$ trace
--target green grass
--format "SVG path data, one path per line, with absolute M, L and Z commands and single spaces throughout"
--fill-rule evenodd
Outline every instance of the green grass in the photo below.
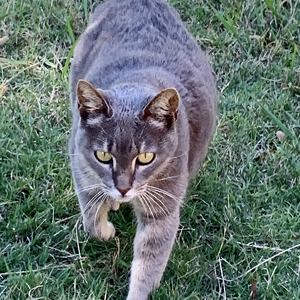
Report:
M 220 94 L 218 127 L 206 162 L 191 186 L 186 204 L 182 210 L 182 219 L 176 243 L 160 288 L 152 294 L 152 299 L 194 299 L 300 299 L 300 116 L 300 20 L 300 1 L 243 0 L 237 1 L 172 0 L 187 26 L 210 58 L 216 72 Z M 107 243 L 100 243 L 88 238 L 83 231 L 70 173 L 67 145 L 70 128 L 69 93 L 67 70 L 69 51 L 87 24 L 88 15 L 94 6 L 90 1 L 13 0 L 8 1 L 0 0 L 0 37 L 8 35 L 10 39 L 0 48 L 0 299 L 126 299 L 135 225 L 131 210 L 127 206 L 110 215 L 117 229 L 117 238 Z M 275 136 L 278 129 L 286 133 L 286 139 L 282 141 Z

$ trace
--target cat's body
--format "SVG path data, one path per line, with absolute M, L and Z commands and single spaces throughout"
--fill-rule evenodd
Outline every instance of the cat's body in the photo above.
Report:
M 72 134 L 69 145 L 72 171 L 86 231 L 98 239 L 106 240 L 114 236 L 115 232 L 113 225 L 107 221 L 107 214 L 110 209 L 118 209 L 121 202 L 130 202 L 134 209 L 138 223 L 135 241 L 128 300 L 145 300 L 153 288 L 158 286 L 170 254 L 179 224 L 179 213 L 180 205 L 184 199 L 189 181 L 195 173 L 205 156 L 214 127 L 216 112 L 216 88 L 209 64 L 194 40 L 184 27 L 177 13 L 161 0 L 113 0 L 105 3 L 97 8 L 88 27 L 81 37 L 76 47 L 71 70 L 71 86 L 73 119 Z

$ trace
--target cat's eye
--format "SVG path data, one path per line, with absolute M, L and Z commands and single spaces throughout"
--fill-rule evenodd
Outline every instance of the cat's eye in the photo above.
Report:
M 151 163 L 153 161 L 154 157 L 154 153 L 141 153 L 141 154 L 137 156 L 137 163 L 141 165 L 145 165 Z
M 95 155 L 98 160 L 103 163 L 110 163 L 112 160 L 112 155 L 110 153 L 101 151 L 97 150 L 99 151 L 95 151 Z

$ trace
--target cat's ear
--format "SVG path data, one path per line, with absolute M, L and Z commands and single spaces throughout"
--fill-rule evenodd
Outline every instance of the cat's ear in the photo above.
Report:
M 175 88 L 169 88 L 162 91 L 151 100 L 144 110 L 143 117 L 144 120 L 151 118 L 158 127 L 166 126 L 167 128 L 171 128 L 176 120 L 179 106 L 179 94 Z
M 104 93 L 102 90 L 96 89 L 93 85 L 88 82 L 84 80 L 79 80 L 77 85 L 78 107 L 80 114 L 83 119 L 87 119 L 89 115 L 96 112 L 104 114 L 107 118 L 111 116 L 111 109 L 108 103 L 105 99 Z

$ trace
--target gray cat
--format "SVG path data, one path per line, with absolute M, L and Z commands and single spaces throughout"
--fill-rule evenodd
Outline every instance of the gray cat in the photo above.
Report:
M 171 251 L 179 224 L 180 207 L 185 197 L 189 181 L 195 174 L 206 155 L 215 124 L 217 95 L 214 78 L 208 62 L 192 37 L 185 28 L 177 13 L 166 3 L 161 0 L 111 0 L 98 7 L 92 16 L 89 25 L 76 46 L 71 68 L 71 90 L 73 119 L 71 139 L 69 145 L 72 172 L 83 218 L 84 228 L 92 236 L 100 240 L 107 240 L 115 236 L 115 228 L 108 220 L 108 210 L 117 210 L 122 203 L 129 202 L 133 207 L 138 222 L 134 245 L 134 256 L 131 269 L 131 277 L 127 300 L 143 300 L 147 298 L 152 289 L 159 285 Z

